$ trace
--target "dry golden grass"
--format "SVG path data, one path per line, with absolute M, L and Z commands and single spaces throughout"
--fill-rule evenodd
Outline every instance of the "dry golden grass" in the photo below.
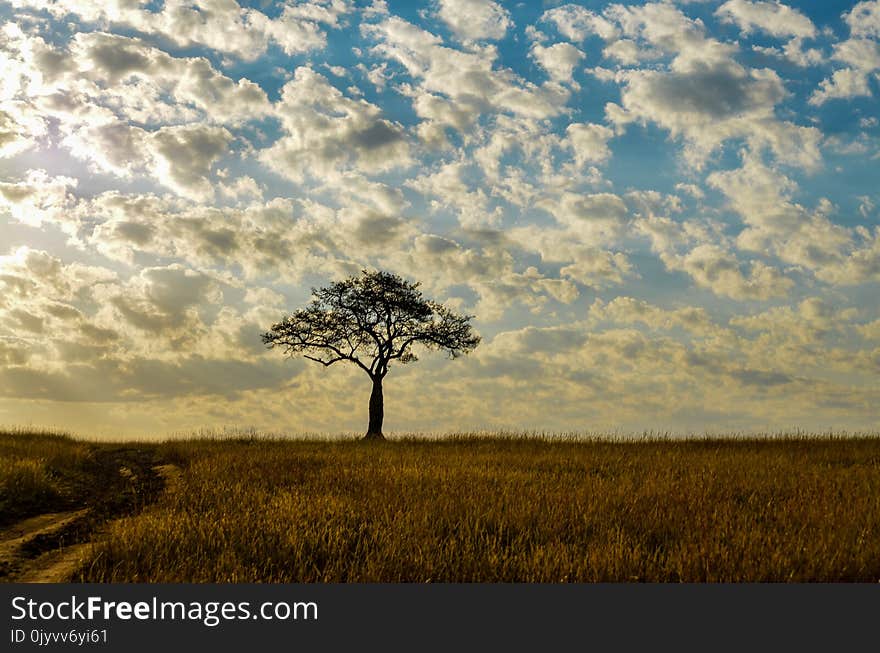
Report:
M 53 432 L 38 432 L 22 430 L 0 431 L 0 527 L 15 520 L 44 512 L 64 509 L 76 504 L 78 491 L 72 481 L 83 476 L 90 447 L 64 434 Z
M 85 581 L 198 582 L 521 581 L 880 581 L 880 438 L 718 441 L 564 442 L 509 438 L 463 439 L 379 443 L 233 440 L 174 442 L 159 446 L 159 456 L 185 467 L 178 489 L 138 515 L 119 521 L 78 578 Z

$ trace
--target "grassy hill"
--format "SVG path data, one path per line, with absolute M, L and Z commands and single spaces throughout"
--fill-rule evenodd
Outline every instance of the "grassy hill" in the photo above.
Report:
M 379 443 L 227 439 L 176 441 L 138 446 L 154 463 L 175 464 L 182 471 L 173 488 L 106 524 L 73 579 L 85 581 L 197 582 L 532 581 L 880 581 L 880 438 L 801 438 L 618 442 L 583 442 L 520 438 L 460 438 Z M 84 443 L 18 434 L 0 436 L 0 506 L 37 505 L 53 493 L 64 497 L 64 458 L 41 455 L 67 446 L 74 461 Z M 28 500 L 30 491 L 44 498 Z

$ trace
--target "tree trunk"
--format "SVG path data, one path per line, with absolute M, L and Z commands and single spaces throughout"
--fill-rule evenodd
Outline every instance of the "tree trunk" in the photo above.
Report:
M 366 440 L 385 440 L 382 431 L 382 427 L 384 415 L 384 408 L 382 384 L 382 376 L 374 376 L 373 383 L 369 404 L 369 423 L 368 430 L 364 438 Z

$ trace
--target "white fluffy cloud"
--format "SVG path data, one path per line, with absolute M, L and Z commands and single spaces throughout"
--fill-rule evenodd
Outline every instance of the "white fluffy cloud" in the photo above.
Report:
M 69 51 L 78 68 L 69 73 L 69 90 L 86 93 L 97 103 L 114 109 L 117 115 L 143 123 L 174 121 L 182 106 L 196 108 L 208 121 L 233 122 L 251 119 L 267 113 L 270 107 L 265 93 L 257 84 L 246 79 L 233 80 L 215 70 L 206 58 L 176 58 L 139 40 L 100 32 L 75 35 Z M 95 86 L 85 86 L 84 80 L 92 81 Z M 173 104 L 165 102 L 164 97 L 173 98 Z
M 570 123 L 566 129 L 566 139 L 565 144 L 573 151 L 575 161 L 581 166 L 591 163 L 601 163 L 611 158 L 611 150 L 608 143 L 614 134 L 612 129 L 599 124 L 575 123 Z
M 860 2 L 849 12 L 843 15 L 850 30 L 850 38 L 834 45 L 833 59 L 842 63 L 845 67 L 835 71 L 830 77 L 823 80 L 810 99 L 810 104 L 821 105 L 829 100 L 871 96 L 870 77 L 880 70 L 880 21 L 880 1 L 875 0 L 867 2 Z
M 856 4 L 851 11 L 845 14 L 844 18 L 850 29 L 854 37 L 869 37 L 880 38 L 880 3 L 876 0 L 864 0 Z
M 880 272 L 877 237 L 866 230 L 854 230 L 835 224 L 828 215 L 832 208 L 826 200 L 812 211 L 793 201 L 791 195 L 797 188 L 793 182 L 782 174 L 766 167 L 757 157 L 749 156 L 739 170 L 713 173 L 709 178 L 709 183 L 727 195 L 733 209 L 741 215 L 747 227 L 738 235 L 737 242 L 742 249 L 758 252 L 773 251 L 781 260 L 805 268 L 826 282 L 844 285 L 857 284 L 877 279 Z
M 149 131 L 118 121 L 77 129 L 63 141 L 74 155 L 92 163 L 100 169 L 125 177 L 138 173 L 147 173 L 163 186 L 194 200 L 208 200 L 213 198 L 215 190 L 213 171 L 215 163 L 228 152 L 233 136 L 226 128 L 199 124 L 168 126 Z
M 661 254 L 662 259 L 669 269 L 687 273 L 697 285 L 709 289 L 717 295 L 729 297 L 736 300 L 764 300 L 780 297 L 785 297 L 794 286 L 794 282 L 778 270 L 759 261 L 754 261 L 746 267 L 730 252 L 716 245 L 710 244 L 702 244 L 683 254 Z
M 607 303 L 598 299 L 590 306 L 589 319 L 591 323 L 607 322 L 626 325 L 641 324 L 653 330 L 670 330 L 679 327 L 697 336 L 705 337 L 712 336 L 726 336 L 724 328 L 713 322 L 706 310 L 696 307 L 677 308 L 669 310 L 661 308 L 646 301 L 624 296 L 620 296 Z
M 558 43 L 548 46 L 537 43 L 531 48 L 531 54 L 534 58 L 547 72 L 551 79 L 562 82 L 570 82 L 576 68 L 584 58 L 585 54 L 569 43 Z
M 23 102 L 9 101 L 0 101 L 0 159 L 11 157 L 34 147 L 47 135 L 48 131 L 46 121 L 32 111 L 32 107 Z
M 380 108 L 363 100 L 348 99 L 321 75 L 308 67 L 300 67 L 282 90 L 280 100 L 275 109 L 286 134 L 271 147 L 261 152 L 261 159 L 279 174 L 300 181 L 307 175 L 318 177 L 335 175 L 340 169 L 351 168 L 368 172 L 382 171 L 409 163 L 409 147 L 401 126 L 383 117 Z
M 777 156 L 791 163 L 814 166 L 819 158 L 818 144 L 821 136 L 815 128 L 798 126 L 777 120 L 774 114 L 775 106 L 786 96 L 783 83 L 776 73 L 768 70 L 748 70 L 733 61 L 703 62 L 675 68 L 668 72 L 645 70 L 623 72 L 618 75 L 625 86 L 622 96 L 623 114 L 612 114 L 618 123 L 634 120 L 657 123 L 673 135 L 685 139 L 687 159 L 695 166 L 701 166 L 709 155 L 729 139 L 749 139 L 758 150 L 768 145 Z
M 769 69 L 749 69 L 733 59 L 734 47 L 706 36 L 703 25 L 686 17 L 671 5 L 651 4 L 641 7 L 612 6 L 608 11 L 621 25 L 624 32 L 674 56 L 668 70 L 639 69 L 620 71 L 616 79 L 623 84 L 620 107 L 609 105 L 609 118 L 621 127 L 630 121 L 653 122 L 686 142 L 685 156 L 692 165 L 699 167 L 725 142 L 732 139 L 744 139 L 757 151 L 768 147 L 779 160 L 814 169 L 822 158 L 819 149 L 821 133 L 813 127 L 802 126 L 776 118 L 776 108 L 788 94 L 778 73 Z
M 147 144 L 152 156 L 152 173 L 159 180 L 182 195 L 198 199 L 210 198 L 214 191 L 214 185 L 209 179 L 213 165 L 226 153 L 233 136 L 223 127 L 188 126 L 164 127 L 148 137 Z
M 546 118 L 561 113 L 569 94 L 556 86 L 540 86 L 518 77 L 508 69 L 496 67 L 497 50 L 490 46 L 464 51 L 443 46 L 438 37 L 408 22 L 392 16 L 379 23 L 362 26 L 363 31 L 377 43 L 372 50 L 375 54 L 399 63 L 417 83 L 419 87 L 401 90 L 414 97 L 414 109 L 429 123 L 459 128 L 473 124 L 479 115 L 489 111 L 508 113 L 528 118 Z
M 67 177 L 52 177 L 43 170 L 30 170 L 23 179 L 11 181 L 0 181 L 0 208 L 7 210 L 13 218 L 22 223 L 38 227 L 45 221 L 49 222 L 62 220 L 64 212 L 70 209 L 74 200 L 69 191 L 79 183 L 76 179 Z
M 322 48 L 326 43 L 326 34 L 323 27 L 336 27 L 341 17 L 352 10 L 347 0 L 331 0 L 286 4 L 278 17 L 273 19 L 256 9 L 241 6 L 234 0 L 200 0 L 196 3 L 180 0 L 165 0 L 158 11 L 143 8 L 143 3 L 126 0 L 57 0 L 47 4 L 42 0 L 11 0 L 14 7 L 27 7 L 46 12 L 59 19 L 75 17 L 90 23 L 112 25 L 162 37 L 181 47 L 198 45 L 234 55 L 250 61 L 264 53 L 270 43 L 277 43 L 287 54 L 296 54 Z
M 457 37 L 462 40 L 502 39 L 507 31 L 512 24 L 509 14 L 501 5 L 491 0 L 438 0 L 438 17 L 445 22 Z
M 746 34 L 755 30 L 761 31 L 777 37 L 813 38 L 817 35 L 817 29 L 811 20 L 799 11 L 787 5 L 777 1 L 728 0 L 717 9 L 716 14 L 724 21 L 737 24 Z
M 610 193 L 586 194 L 565 193 L 558 201 L 551 199 L 543 202 L 541 206 L 552 214 L 556 220 L 582 235 L 587 241 L 599 244 L 612 242 L 622 234 L 629 220 L 629 212 L 623 200 L 617 195 Z
M 586 40 L 588 36 L 595 35 L 607 41 L 614 39 L 618 34 L 618 30 L 611 21 L 579 5 L 566 4 L 546 11 L 541 20 L 553 23 L 561 34 L 573 41 L 578 42 Z
M 756 31 L 779 39 L 786 38 L 790 39 L 781 47 L 753 46 L 754 50 L 767 54 L 784 58 L 800 66 L 805 67 L 822 63 L 824 56 L 820 49 L 805 46 L 804 41 L 814 39 L 818 36 L 818 30 L 811 20 L 801 12 L 776 0 L 772 1 L 728 0 L 715 13 L 724 22 L 736 24 L 746 37 Z

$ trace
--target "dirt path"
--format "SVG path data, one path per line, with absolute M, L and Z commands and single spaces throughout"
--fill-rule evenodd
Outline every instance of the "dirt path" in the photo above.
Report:
M 48 513 L 29 518 L 4 529 L 0 530 L 0 559 L 4 558 L 9 550 L 17 548 L 30 539 L 43 535 L 48 535 L 63 528 L 72 522 L 88 513 L 88 509 L 56 513 Z
M 0 530 L 0 582 L 52 583 L 68 581 L 92 553 L 94 547 L 114 520 L 127 515 L 135 514 L 154 501 L 164 492 L 173 492 L 179 483 L 180 469 L 173 464 L 161 464 L 152 452 L 135 449 L 114 449 L 95 451 L 95 483 L 84 500 L 87 507 L 74 511 L 44 514 L 29 518 Z
M 15 575 L 15 571 L 26 565 L 28 560 L 44 548 L 44 542 L 63 541 L 65 534 L 88 516 L 89 508 L 61 513 L 48 513 L 27 519 L 0 531 L 0 573 L 4 572 L 9 575 Z
M 21 567 L 14 578 L 14 582 L 31 583 L 58 583 L 68 581 L 92 552 L 94 542 L 90 541 L 47 552 L 29 561 Z

